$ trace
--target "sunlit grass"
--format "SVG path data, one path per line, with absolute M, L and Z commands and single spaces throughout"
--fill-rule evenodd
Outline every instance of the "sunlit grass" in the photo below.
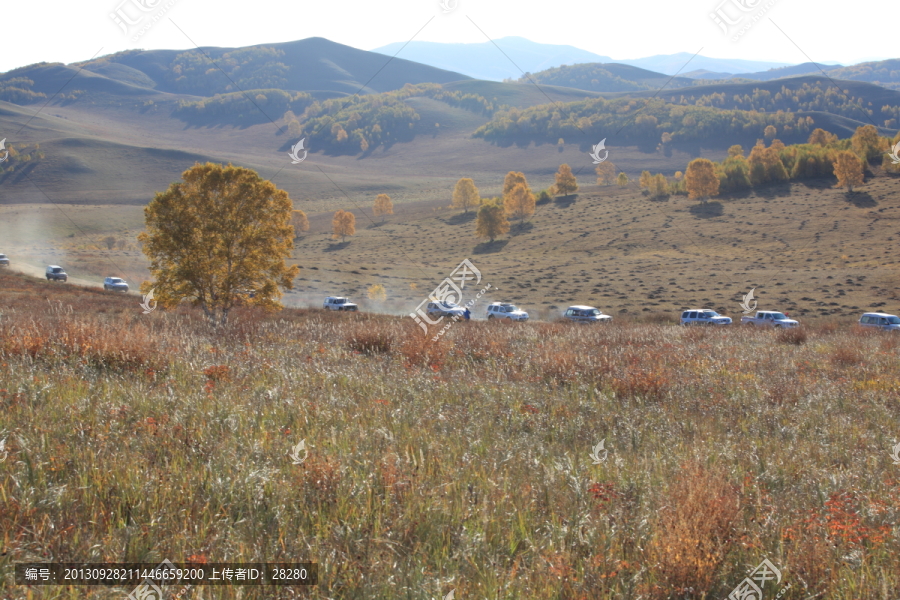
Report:
M 28 560 L 154 562 L 200 556 L 212 561 L 315 561 L 321 583 L 307 594 L 296 588 L 198 588 L 203 598 L 437 598 L 455 588 L 455 598 L 723 598 L 765 557 L 779 567 L 792 587 L 782 598 L 894 598 L 900 593 L 900 469 L 888 455 L 900 436 L 900 340 L 880 332 L 814 329 L 798 344 L 771 331 L 686 329 L 656 325 L 617 325 L 456 323 L 436 345 L 409 319 L 292 310 L 271 316 L 239 312 L 226 332 L 214 333 L 191 311 L 142 315 L 134 297 L 70 294 L 59 305 L 37 302 L 17 277 L 0 291 L 0 434 L 10 455 L 0 466 L 0 566 Z M 65 598 L 114 597 L 105 588 L 17 588 L 5 580 L 4 597 Z M 287 455 L 299 440 L 307 440 L 308 458 L 299 466 Z M 592 465 L 591 448 L 605 439 L 606 461 Z

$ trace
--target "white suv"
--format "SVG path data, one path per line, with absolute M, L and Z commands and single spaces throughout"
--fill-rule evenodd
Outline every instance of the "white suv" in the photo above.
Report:
M 597 322 L 608 323 L 612 320 L 611 316 L 603 314 L 599 309 L 593 307 L 580 305 L 569 306 L 564 315 L 566 319 L 578 322 Z
M 867 327 L 876 327 L 885 330 L 900 330 L 900 317 L 884 313 L 864 313 L 861 317 L 859 321 L 860 326 Z
M 463 317 L 465 313 L 465 309 L 451 302 L 444 303 L 438 302 L 429 302 L 426 308 L 426 312 L 430 315 L 445 316 L 451 317 L 455 316 L 459 317 Z
M 324 302 L 323 308 L 331 310 L 342 311 L 357 311 L 357 305 L 349 301 L 349 299 L 345 297 L 327 297 Z
M 691 309 L 683 312 L 680 319 L 681 325 L 715 325 L 722 326 L 732 324 L 732 318 L 720 315 L 715 311 L 708 309 Z
M 129 286 L 123 279 L 115 277 L 106 277 L 104 281 L 104 291 L 111 291 L 122 292 L 124 293 L 129 291 Z
M 528 313 L 518 308 L 514 305 L 509 303 L 501 303 L 498 302 L 490 304 L 487 308 L 487 316 L 488 320 L 499 319 L 508 319 L 512 321 L 526 321 L 529 317 Z

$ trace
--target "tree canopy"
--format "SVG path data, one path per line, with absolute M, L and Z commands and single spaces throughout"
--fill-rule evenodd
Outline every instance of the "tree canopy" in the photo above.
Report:
M 280 308 L 281 289 L 290 289 L 299 267 L 284 264 L 292 249 L 291 202 L 288 194 L 250 169 L 210 163 L 198 164 L 182 173 L 182 181 L 172 183 L 166 191 L 158 193 L 144 210 L 146 231 L 138 237 L 150 262 L 151 281 L 141 287 L 146 294 L 151 288 L 160 307 L 172 307 L 186 299 L 201 307 L 210 321 L 224 324 L 231 309 L 241 302 L 272 310 Z

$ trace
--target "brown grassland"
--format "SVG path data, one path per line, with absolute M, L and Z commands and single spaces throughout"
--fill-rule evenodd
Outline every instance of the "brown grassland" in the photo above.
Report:
M 271 315 L 239 310 L 225 330 L 212 331 L 192 309 L 142 314 L 134 298 L 0 272 L 0 437 L 6 445 L 0 468 L 0 569 L 29 560 L 145 562 L 225 561 L 318 562 L 320 584 L 312 588 L 201 587 L 189 592 L 197 598 L 436 598 L 455 590 L 456 599 L 724 598 L 765 557 L 782 570 L 782 598 L 884 599 L 900 596 L 900 465 L 892 464 L 890 449 L 900 441 L 900 336 L 823 321 L 798 331 L 686 329 L 635 320 L 598 328 L 566 323 L 457 323 L 434 344 L 408 318 L 290 309 Z M 121 598 L 131 589 L 92 587 L 15 587 L 7 576 L 0 593 L 5 598 Z M 310 453 L 302 464 L 293 464 L 288 452 L 303 439 Z M 605 442 L 606 458 L 593 465 L 591 449 Z

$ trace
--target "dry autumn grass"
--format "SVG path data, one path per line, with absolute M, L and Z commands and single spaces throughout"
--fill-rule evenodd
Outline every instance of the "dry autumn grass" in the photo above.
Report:
M 214 335 L 193 311 L 142 315 L 135 299 L 57 286 L 53 304 L 43 300 L 44 283 L 0 273 L 0 433 L 9 455 L 0 465 L 0 569 L 27 560 L 146 562 L 198 560 L 219 561 L 314 561 L 320 565 L 316 588 L 209 587 L 193 590 L 196 598 L 435 598 L 455 589 L 456 599 L 724 598 L 765 557 L 779 567 L 790 588 L 782 598 L 895 599 L 900 593 L 900 469 L 888 455 L 900 435 L 900 336 L 824 324 L 799 335 L 749 329 L 687 329 L 650 323 L 593 327 L 562 323 L 457 323 L 435 344 L 409 319 L 312 311 L 237 314 L 227 330 Z M 22 589 L 3 579 L 2 598 L 121 598 L 131 590 L 87 587 Z M 287 453 L 305 439 L 309 458 L 295 466 Z M 605 439 L 606 460 L 592 465 L 591 449 Z

